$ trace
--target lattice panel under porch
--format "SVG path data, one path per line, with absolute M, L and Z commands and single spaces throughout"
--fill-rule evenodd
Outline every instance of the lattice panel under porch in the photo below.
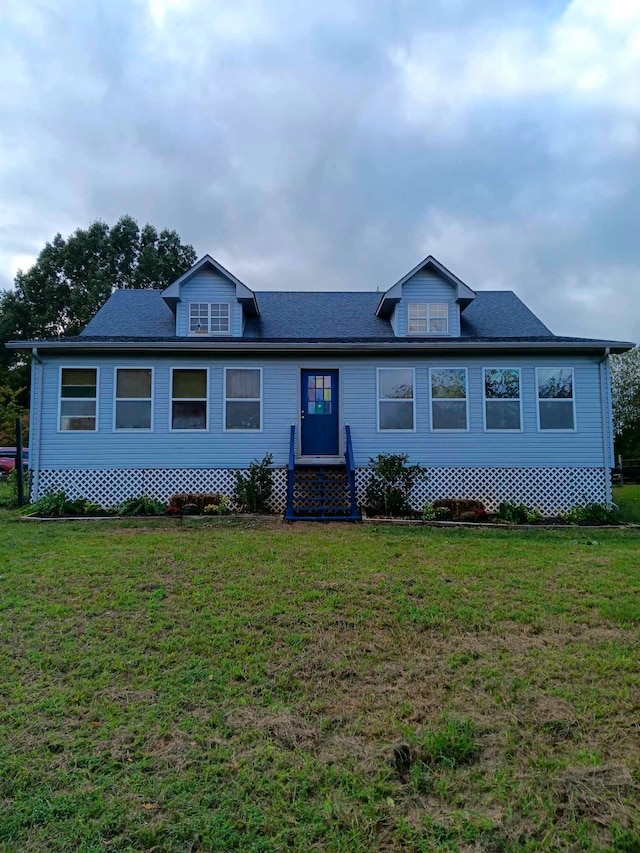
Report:
M 84 497 L 106 507 L 119 505 L 125 499 L 146 494 L 159 500 L 168 501 L 172 494 L 184 492 L 206 492 L 233 495 L 236 469 L 117 469 L 91 470 L 44 470 L 39 473 L 38 495 L 33 495 L 34 499 L 48 492 L 63 490 L 72 499 Z M 283 512 L 286 504 L 286 469 L 273 469 L 274 485 L 270 508 L 273 512 Z
M 465 467 L 451 468 L 426 468 L 426 479 L 415 487 L 411 502 L 415 509 L 421 510 L 426 503 L 445 498 L 472 499 L 481 501 L 489 511 L 496 511 L 500 503 L 505 500 L 524 504 L 530 508 L 538 508 L 543 514 L 552 515 L 565 511 L 578 504 L 606 501 L 606 474 L 603 468 L 475 468 Z M 359 504 L 366 505 L 365 490 L 370 474 L 369 468 L 356 469 L 356 485 Z

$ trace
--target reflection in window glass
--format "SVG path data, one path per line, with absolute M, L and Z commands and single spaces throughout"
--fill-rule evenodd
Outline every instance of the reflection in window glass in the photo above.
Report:
M 467 374 L 465 368 L 454 368 L 452 369 L 434 369 L 430 370 L 431 386 L 432 425 L 434 430 L 467 430 Z
M 538 368 L 537 373 L 537 381 L 539 416 L 540 430 L 575 430 L 575 424 L 574 411 L 573 372 L 572 368 Z
M 519 369 L 511 368 L 484 368 L 485 425 L 487 430 L 496 430 L 517 431 L 521 429 L 521 421 L 520 388 L 521 382 Z
M 386 368 L 378 370 L 378 402 L 379 424 L 380 430 L 414 430 L 414 371 L 410 368 Z

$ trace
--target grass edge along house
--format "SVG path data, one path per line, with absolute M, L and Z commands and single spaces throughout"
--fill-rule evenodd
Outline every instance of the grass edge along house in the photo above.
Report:
M 316 489 L 307 515 L 355 517 L 367 483 L 369 458 L 380 453 L 403 453 L 426 468 L 426 477 L 413 493 L 416 509 L 434 498 L 476 498 L 492 509 L 502 500 L 515 500 L 552 514 L 584 501 L 610 501 L 613 458 L 609 354 L 627 351 L 632 343 L 556 336 L 510 291 L 474 291 L 430 255 L 385 292 L 254 292 L 207 254 L 165 290 L 116 290 L 79 336 L 9 343 L 32 357 L 30 465 L 32 470 L 32 499 L 54 489 L 109 505 L 143 493 L 165 500 L 174 492 L 233 492 L 236 471 L 271 452 L 274 470 L 273 509 L 295 517 L 304 488 Z

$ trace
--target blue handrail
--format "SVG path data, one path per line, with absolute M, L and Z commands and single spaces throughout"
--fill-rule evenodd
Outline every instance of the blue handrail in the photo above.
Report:
M 351 509 L 351 513 L 354 518 L 360 516 L 356 498 L 355 475 L 355 464 L 350 426 L 345 423 L 345 458 L 349 485 Z
M 295 479 L 295 447 L 296 443 L 295 436 L 295 425 L 291 425 L 290 430 L 290 437 L 289 460 L 287 474 L 287 505 L 285 515 L 285 519 L 291 519 L 293 515 L 294 479 Z

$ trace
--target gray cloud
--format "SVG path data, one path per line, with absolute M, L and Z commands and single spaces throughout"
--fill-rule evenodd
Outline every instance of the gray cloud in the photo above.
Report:
M 606 19 L 605 0 L 576 0 L 572 3 L 443 1 L 438 3 L 357 0 L 302 4 L 285 0 L 235 2 L 112 0 L 106 3 L 9 1 L 0 25 L 0 199 L 0 285 L 8 286 L 16 263 L 26 264 L 58 230 L 64 234 L 99 217 L 111 222 L 126 212 L 162 227 L 174 228 L 201 253 L 210 252 L 253 288 L 386 288 L 430 251 L 474 287 L 512 288 L 558 333 L 640 339 L 637 270 L 639 259 L 640 110 L 619 83 L 640 69 L 625 40 L 640 32 L 640 14 L 618 24 Z

